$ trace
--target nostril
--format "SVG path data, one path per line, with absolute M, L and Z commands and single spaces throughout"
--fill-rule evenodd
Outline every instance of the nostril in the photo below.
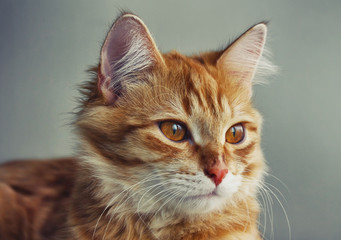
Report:
M 227 174 L 228 173 L 228 169 L 226 168 L 212 168 L 208 169 L 205 169 L 204 171 L 205 175 L 211 179 L 215 184 L 217 186 L 219 185 Z
M 205 169 L 204 172 L 207 177 L 212 178 L 213 178 L 217 176 L 213 173 L 210 173 L 209 171 Z

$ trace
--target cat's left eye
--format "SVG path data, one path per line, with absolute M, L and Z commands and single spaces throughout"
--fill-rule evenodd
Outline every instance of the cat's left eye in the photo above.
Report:
M 237 124 L 228 129 L 225 136 L 226 138 L 226 142 L 234 144 L 237 144 L 242 142 L 245 136 L 245 130 L 243 124 L 239 123 L 240 124 Z
M 177 142 L 185 139 L 186 137 L 186 127 L 182 124 L 175 121 L 163 121 L 165 122 L 161 122 L 159 126 L 163 134 L 169 139 Z

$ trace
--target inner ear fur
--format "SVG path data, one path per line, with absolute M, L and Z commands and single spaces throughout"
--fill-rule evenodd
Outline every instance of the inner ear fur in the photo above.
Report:
M 140 81 L 136 77 L 142 74 L 156 64 L 163 64 L 163 59 L 161 54 L 157 48 L 153 39 L 149 31 L 140 18 L 132 14 L 123 14 L 116 20 L 108 33 L 101 50 L 99 74 L 98 85 L 99 89 L 103 96 L 106 104 L 113 104 L 122 90 L 122 86 L 131 82 Z
M 250 98 L 252 94 L 252 81 L 255 75 L 263 53 L 266 39 L 267 31 L 267 27 L 265 23 L 260 23 L 255 25 L 249 29 L 233 42 L 228 48 L 223 51 L 221 55 L 217 61 L 217 67 L 224 75 L 228 80 L 239 87 L 244 88 Z

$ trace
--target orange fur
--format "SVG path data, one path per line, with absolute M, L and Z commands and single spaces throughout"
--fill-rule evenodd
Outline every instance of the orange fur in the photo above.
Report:
M 86 240 L 95 239 L 150 240 L 159 239 L 206 240 L 261 239 L 257 229 L 259 209 L 256 194 L 266 168 L 260 146 L 262 117 L 252 105 L 252 78 L 256 74 L 257 66 L 263 48 L 266 31 L 264 24 L 257 25 L 245 33 L 225 50 L 186 57 L 174 51 L 163 55 L 159 52 L 148 30 L 141 20 L 130 14 L 123 14 L 114 24 L 102 48 L 100 65 L 92 70 L 96 78 L 82 87 L 83 100 L 75 123 L 80 139 L 80 154 L 77 166 L 72 159 L 67 167 L 77 167 L 76 175 L 64 171 L 71 184 L 75 178 L 71 197 L 66 196 L 62 206 L 67 208 L 60 220 L 64 222 L 53 230 L 48 238 L 41 236 L 41 225 L 33 225 L 35 232 L 30 239 L 76 239 Z M 168 140 L 160 130 L 158 124 L 165 120 L 174 120 L 182 123 L 188 128 L 189 138 L 179 142 Z M 204 170 L 215 165 L 222 160 L 229 171 L 221 185 L 216 187 Z M 225 143 L 225 132 L 236 123 L 242 123 L 246 133 L 244 141 L 238 144 Z M 7 197 L 0 201 L 1 205 L 9 205 L 7 198 L 16 198 L 12 190 L 0 185 L 0 193 Z M 36 221 L 46 221 L 49 225 L 54 222 L 43 214 L 45 207 L 38 204 L 42 210 Z M 15 212 L 22 215 L 28 212 L 28 206 L 23 210 L 11 205 Z M 0 180 L 13 188 L 9 181 L 18 177 L 12 176 Z M 40 165 L 48 173 L 48 162 Z M 205 188 L 214 190 L 214 194 L 207 194 Z M 55 165 L 59 167 L 65 164 L 58 160 Z M 35 162 L 30 168 L 39 169 Z M 251 60 L 244 64 L 239 59 Z M 38 199 L 43 199 L 44 194 L 40 193 Z M 3 218 L 0 214 L 0 224 Z

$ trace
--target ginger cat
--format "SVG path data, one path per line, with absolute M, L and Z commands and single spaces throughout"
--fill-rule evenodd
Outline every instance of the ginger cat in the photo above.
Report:
M 14 161 L 0 165 L 0 239 L 11 239 L 119 240 L 244 240 L 261 239 L 257 225 L 259 210 L 257 191 L 262 182 L 266 167 L 260 145 L 262 117 L 252 105 L 252 88 L 255 76 L 275 69 L 263 56 L 267 30 L 266 23 L 259 23 L 249 29 L 223 50 L 207 52 L 192 56 L 186 56 L 174 51 L 163 54 L 157 48 L 151 35 L 142 20 L 132 14 L 124 13 L 114 22 L 102 46 L 99 65 L 91 70 L 95 76 L 92 81 L 85 83 L 81 91 L 83 97 L 75 124 L 79 137 L 79 154 L 77 158 L 48 160 Z

